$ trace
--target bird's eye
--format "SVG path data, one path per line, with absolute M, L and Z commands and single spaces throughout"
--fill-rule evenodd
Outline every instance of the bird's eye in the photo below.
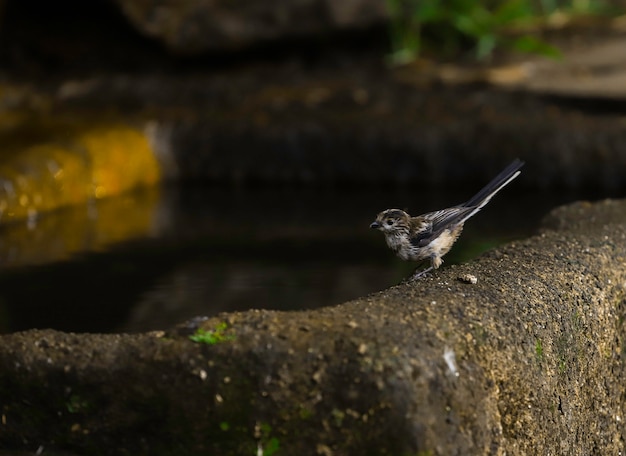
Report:
M 387 219 L 386 222 L 386 224 L 390 226 L 394 224 L 392 223 L 394 223 L 392 219 Z

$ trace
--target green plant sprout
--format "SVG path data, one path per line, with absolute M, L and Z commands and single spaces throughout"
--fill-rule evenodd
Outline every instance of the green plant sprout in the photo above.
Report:
M 195 342 L 209 345 L 213 345 L 224 342 L 231 341 L 235 339 L 235 334 L 224 334 L 228 327 L 227 323 L 223 322 L 217 325 L 215 329 L 211 330 L 201 328 L 197 329 L 195 333 L 189 336 L 189 339 Z
M 261 446 L 261 454 L 264 456 L 271 456 L 273 455 L 279 450 L 280 446 L 279 440 L 275 437 L 271 437 L 265 444 Z
M 257 448 L 257 455 L 266 456 L 272 456 L 278 451 L 280 447 L 280 443 L 279 439 L 275 437 L 271 437 L 272 428 L 269 424 L 265 423 L 261 423 L 257 425 L 260 436 Z
M 66 408 L 69 413 L 79 413 L 87 411 L 91 407 L 88 401 L 77 394 L 72 394 L 66 402 Z
M 535 348 L 535 353 L 537 361 L 539 362 L 543 361 L 544 351 L 543 352 L 543 347 L 541 339 L 536 339 Z

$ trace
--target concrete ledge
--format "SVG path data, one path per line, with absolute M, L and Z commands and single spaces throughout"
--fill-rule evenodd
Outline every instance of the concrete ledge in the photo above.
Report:
M 282 454 L 362 455 L 539 454 L 616 454 L 624 448 L 623 321 L 626 309 L 626 201 L 607 201 L 597 204 L 579 203 L 553 212 L 543 233 L 495 250 L 471 263 L 446 269 L 418 283 L 404 284 L 339 306 L 306 312 L 250 311 L 190 322 L 166 334 L 110 335 L 68 334 L 51 331 L 29 331 L 0 337 L 0 447 L 17 449 L 58 448 L 93 454 L 272 454 L 278 448 Z M 469 272 L 479 279 L 474 286 L 457 279 Z M 205 330 L 203 342 L 188 339 L 199 328 Z

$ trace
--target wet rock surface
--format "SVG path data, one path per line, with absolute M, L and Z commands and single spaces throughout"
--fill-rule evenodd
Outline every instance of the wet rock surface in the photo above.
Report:
M 402 284 L 355 301 L 315 311 L 289 312 L 251 311 L 192 321 L 167 333 L 100 335 L 33 330 L 0 337 L 0 446 L 15 449 L 57 448 L 92 454 L 251 454 L 278 448 L 286 454 L 609 454 L 617 454 L 624 446 L 623 407 L 623 318 L 626 311 L 626 201 L 606 201 L 595 204 L 579 203 L 553 211 L 540 235 L 499 248 L 468 264 L 448 268 L 417 282 Z M 477 277 L 475 285 L 456 280 L 467 273 Z M 198 342 L 188 339 L 199 328 L 205 331 Z

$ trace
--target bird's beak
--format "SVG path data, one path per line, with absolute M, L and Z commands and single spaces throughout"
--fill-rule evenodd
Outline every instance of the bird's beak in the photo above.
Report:
M 379 223 L 375 221 L 376 222 L 371 223 L 370 226 L 371 229 L 376 229 L 380 228 L 380 224 Z

